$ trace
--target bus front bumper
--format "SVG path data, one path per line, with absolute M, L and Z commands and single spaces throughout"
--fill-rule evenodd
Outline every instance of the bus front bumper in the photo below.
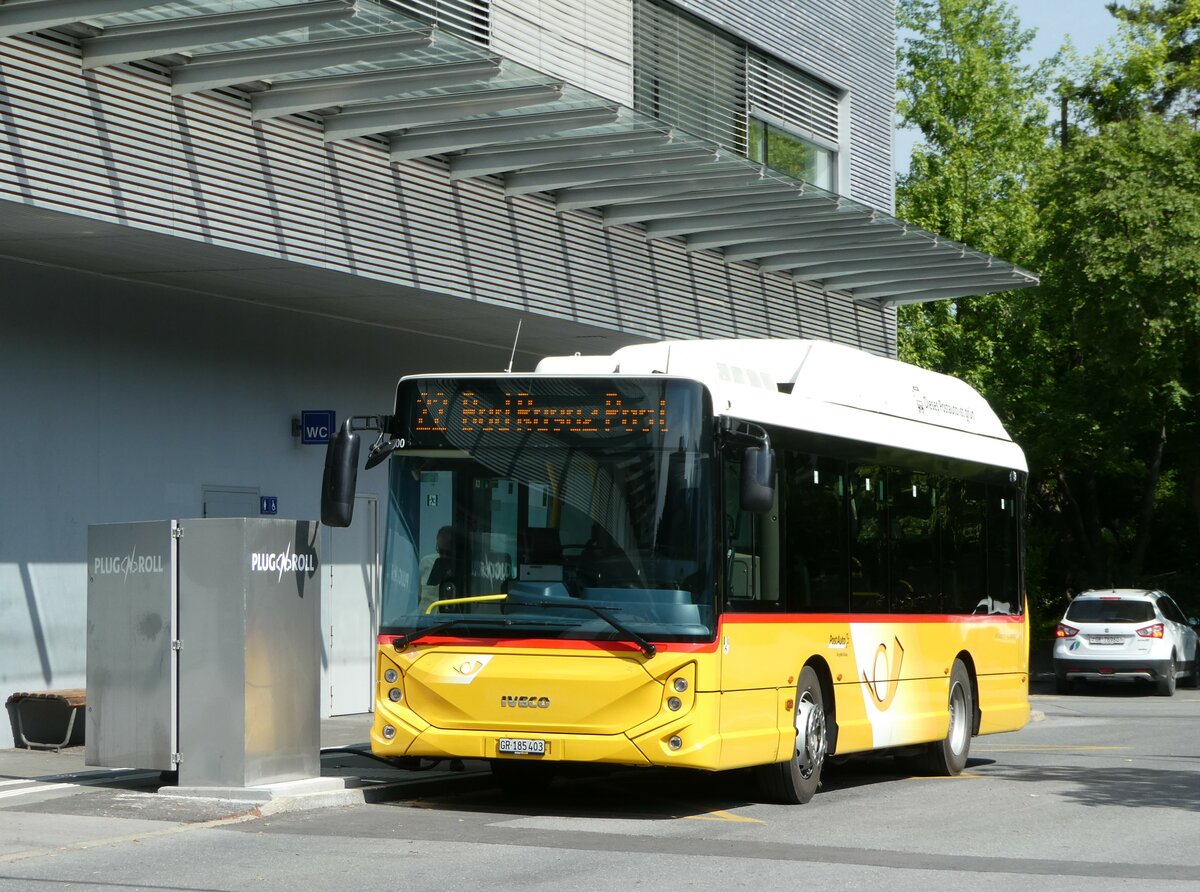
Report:
M 410 710 L 389 708 L 378 702 L 371 734 L 372 753 L 378 756 L 394 758 L 403 757 L 478 759 L 511 759 L 546 762 L 574 762 L 634 766 L 670 766 L 714 770 L 722 768 L 720 738 L 717 732 L 717 696 L 698 694 L 692 709 L 672 721 L 653 729 L 638 726 L 625 733 L 612 735 L 550 732 L 507 732 L 502 729 L 443 729 L 426 724 Z M 542 742 L 544 753 L 537 755 L 509 755 L 500 751 L 501 740 L 533 740 Z

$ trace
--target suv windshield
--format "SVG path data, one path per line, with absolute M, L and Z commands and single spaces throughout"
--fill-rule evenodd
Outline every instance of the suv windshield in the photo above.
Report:
M 436 378 L 402 381 L 397 398 L 397 422 L 407 445 L 391 459 L 381 632 L 406 635 L 453 621 L 446 634 L 462 637 L 539 637 L 631 640 L 630 633 L 659 640 L 706 640 L 714 634 L 712 412 L 706 390 L 696 382 L 665 379 Z
M 1155 619 L 1154 606 L 1145 600 L 1111 599 L 1077 599 L 1069 605 L 1065 619 L 1083 623 L 1090 622 L 1135 623 L 1147 622 Z

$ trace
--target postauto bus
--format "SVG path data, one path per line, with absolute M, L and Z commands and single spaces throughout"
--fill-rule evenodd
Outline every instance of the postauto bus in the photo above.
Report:
M 400 380 L 393 415 L 355 417 L 344 424 L 327 453 L 322 508 L 326 524 L 348 524 L 357 470 L 358 429 L 380 430 L 365 465 L 388 464 L 388 503 L 372 748 L 377 756 L 485 759 L 504 784 L 534 783 L 566 763 L 730 769 L 752 767 L 767 799 L 793 804 L 811 799 L 828 757 L 882 750 L 908 755 L 929 772 L 953 776 L 963 770 L 973 735 L 1015 730 L 1026 724 L 1028 654 L 1021 557 L 1025 459 L 981 396 L 962 381 L 834 344 L 807 340 L 673 341 L 622 348 L 611 356 L 546 358 L 532 374 L 420 375 Z

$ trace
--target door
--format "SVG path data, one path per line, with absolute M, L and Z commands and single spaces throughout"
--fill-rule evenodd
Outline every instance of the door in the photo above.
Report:
M 345 528 L 330 528 L 330 553 L 325 563 L 325 586 L 324 635 L 328 661 L 328 706 L 330 715 L 369 713 L 373 707 L 373 671 L 378 623 L 378 535 L 377 500 L 375 496 L 359 495 L 355 500 L 352 526 Z

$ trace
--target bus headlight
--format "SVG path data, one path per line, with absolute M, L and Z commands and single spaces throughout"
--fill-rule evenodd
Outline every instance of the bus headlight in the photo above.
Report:
M 675 679 L 673 685 L 676 692 L 683 693 L 688 689 L 688 683 L 686 679 L 681 677 Z
M 402 699 L 403 695 L 401 690 L 397 688 L 393 688 L 389 690 L 388 695 L 389 699 L 393 702 L 398 702 Z
M 393 740 L 396 734 L 396 729 L 390 725 L 386 725 L 382 730 L 383 737 L 388 740 Z
M 678 711 L 681 707 L 681 700 L 677 697 L 670 697 L 667 702 L 668 708 L 673 711 Z
M 682 746 L 682 739 L 678 736 L 672 736 L 668 741 L 669 748 L 673 751 L 678 751 Z
M 398 673 L 394 668 L 389 668 L 384 672 L 383 677 L 386 683 L 393 684 L 398 680 Z

